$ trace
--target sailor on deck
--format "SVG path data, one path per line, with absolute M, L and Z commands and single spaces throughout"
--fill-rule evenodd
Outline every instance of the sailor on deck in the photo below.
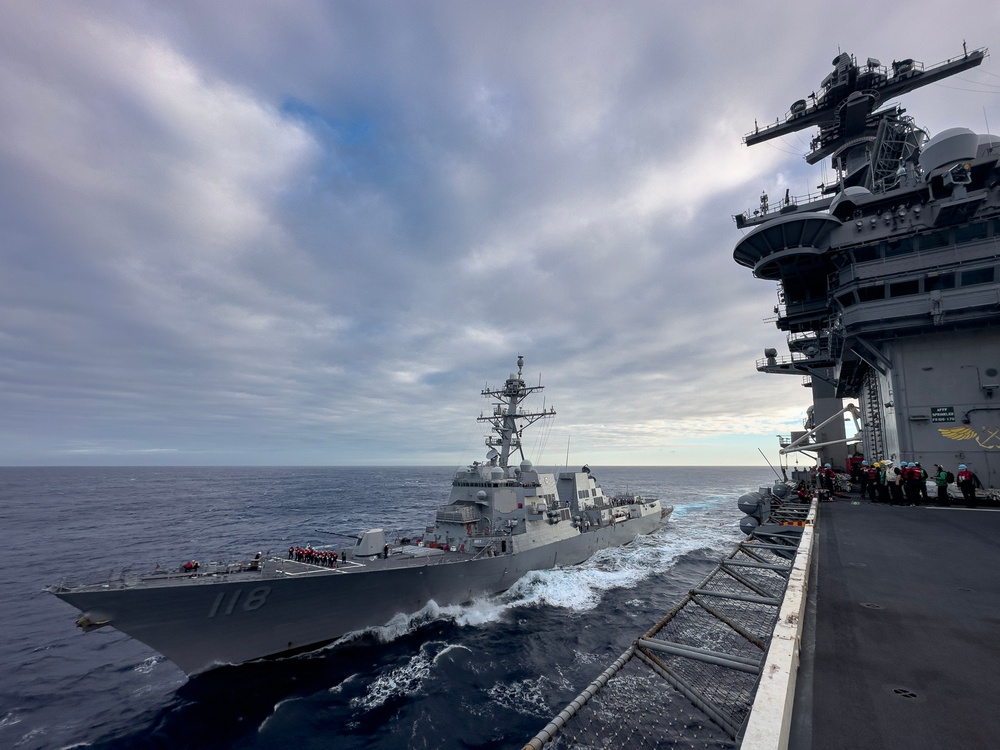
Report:
M 868 483 L 867 487 L 870 500 L 875 503 L 880 501 L 878 500 L 887 501 L 887 497 L 881 499 L 879 490 L 880 464 L 876 460 L 867 470 Z
M 973 508 L 977 507 L 978 502 L 976 494 L 976 488 L 982 486 L 977 476 L 964 464 L 959 464 L 959 470 L 956 475 L 956 482 L 963 495 L 967 507 Z
M 934 479 L 937 492 L 937 500 L 940 505 L 945 506 L 950 506 L 950 498 L 947 491 L 948 479 L 948 472 L 940 465 L 935 465 L 935 472 Z

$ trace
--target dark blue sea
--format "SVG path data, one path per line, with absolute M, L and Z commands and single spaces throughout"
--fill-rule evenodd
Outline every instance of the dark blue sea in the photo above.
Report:
M 433 519 L 435 507 L 445 502 L 454 468 L 0 468 L 0 629 L 0 748 L 31 750 L 46 748 L 332 748 L 520 748 L 739 542 L 737 497 L 774 481 L 768 468 L 593 468 L 606 493 L 629 489 L 676 506 L 672 519 L 662 530 L 621 549 L 606 550 L 580 566 L 530 574 L 505 593 L 457 607 L 434 607 L 309 655 L 220 668 L 191 679 L 144 645 L 108 628 L 85 634 L 73 625 L 78 612 L 43 590 L 62 579 L 97 579 L 127 568 L 137 572 L 190 560 L 247 560 L 256 553 L 310 543 L 316 546 L 343 544 L 339 536 L 375 526 L 414 535 Z

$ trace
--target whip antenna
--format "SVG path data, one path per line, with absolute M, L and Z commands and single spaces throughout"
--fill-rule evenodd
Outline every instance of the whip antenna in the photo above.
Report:
M 783 478 L 782 477 L 766 457 L 766 456 L 759 447 L 758 450 L 769 466 L 779 479 L 783 481 L 787 481 L 787 477 Z

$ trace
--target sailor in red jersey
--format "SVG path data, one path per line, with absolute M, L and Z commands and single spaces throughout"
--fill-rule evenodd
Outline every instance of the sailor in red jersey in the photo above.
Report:
M 956 475 L 956 482 L 963 495 L 964 500 L 967 507 L 976 508 L 978 503 L 976 493 L 976 488 L 982 486 L 979 481 L 977 476 L 964 464 L 959 464 L 959 470 Z
M 867 486 L 869 496 L 872 502 L 875 503 L 879 502 L 879 494 L 878 490 L 879 480 L 879 468 L 877 464 L 879 462 L 875 462 L 873 465 L 867 468 L 868 485 Z

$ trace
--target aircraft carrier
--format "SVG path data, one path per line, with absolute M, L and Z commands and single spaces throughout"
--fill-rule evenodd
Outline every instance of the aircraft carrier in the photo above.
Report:
M 793 102 L 785 116 L 744 136 L 747 146 L 815 127 L 806 160 L 811 165 L 830 157 L 835 178 L 808 197 L 761 194 L 758 206 L 733 217 L 744 235 L 734 248 L 733 258 L 760 279 L 778 283 L 775 326 L 786 335 L 788 355 L 769 347 L 756 365 L 760 372 L 799 377 L 813 395 L 802 430 L 780 438 L 780 453 L 806 452 L 814 470 L 835 467 L 841 474 L 832 491 L 812 487 L 818 472 L 802 471 L 803 488 L 783 480 L 739 499 L 747 540 L 524 746 L 526 750 L 600 746 L 740 748 L 744 750 L 873 750 L 994 747 L 1000 734 L 998 670 L 1000 661 L 1000 395 L 1000 138 L 958 126 L 930 135 L 893 101 L 913 90 L 980 66 L 988 51 L 963 49 L 961 55 L 931 66 L 909 58 L 884 64 L 840 52 L 816 92 Z M 902 464 L 943 467 L 945 494 L 905 503 L 876 502 L 848 480 L 848 472 L 879 466 L 875 482 L 891 481 Z M 946 480 L 962 471 L 979 478 L 959 486 Z M 846 416 L 853 417 L 858 434 L 846 435 Z
M 848 471 L 862 462 L 892 467 L 919 464 L 973 480 L 944 486 L 946 501 L 937 503 L 933 479 L 930 499 L 896 508 L 850 493 L 818 505 L 810 548 L 799 552 L 812 562 L 791 611 L 801 614 L 763 679 L 741 745 L 746 748 L 974 748 L 995 746 L 1000 720 L 992 709 L 1000 695 L 995 678 L 1000 656 L 996 614 L 1000 609 L 1000 516 L 995 489 L 1000 485 L 1000 191 L 1000 138 L 958 126 L 930 135 L 890 99 L 981 65 L 987 49 L 964 50 L 961 55 L 929 67 L 911 58 L 883 64 L 838 53 L 818 92 L 793 103 L 785 117 L 744 137 L 747 146 L 816 126 L 806 161 L 812 165 L 830 157 L 835 180 L 819 187 L 819 196 L 798 199 L 785 195 L 735 217 L 738 228 L 749 230 L 735 248 L 734 259 L 759 278 L 780 283 L 775 325 L 787 334 L 788 356 L 769 348 L 756 366 L 760 372 L 795 375 L 812 389 L 813 402 L 803 430 L 782 440 L 782 452 L 809 451 L 817 461 Z M 844 414 L 853 414 L 860 434 L 846 436 Z

